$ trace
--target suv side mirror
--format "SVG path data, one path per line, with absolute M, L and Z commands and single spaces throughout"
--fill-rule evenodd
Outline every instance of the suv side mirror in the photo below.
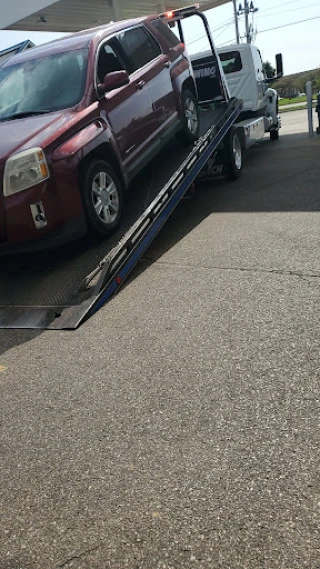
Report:
M 100 96 L 106 93 L 119 88 L 126 85 L 130 83 L 130 78 L 126 70 L 121 70 L 119 71 L 111 72 L 105 75 L 104 79 L 102 83 L 98 85 L 98 92 Z

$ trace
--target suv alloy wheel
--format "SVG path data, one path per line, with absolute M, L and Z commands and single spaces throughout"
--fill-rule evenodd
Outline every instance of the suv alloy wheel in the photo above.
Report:
M 117 175 L 111 166 L 107 162 L 100 160 L 92 160 L 87 167 L 82 185 L 82 194 L 83 202 L 88 224 L 92 232 L 102 237 L 110 235 L 119 225 L 121 217 L 123 205 L 123 190 L 122 185 Z
M 182 130 L 177 133 L 177 137 L 180 142 L 188 145 L 196 141 L 199 137 L 199 113 L 196 98 L 192 92 L 188 90 L 183 90 L 181 98 L 182 113 L 183 113 L 181 122 L 182 126 Z

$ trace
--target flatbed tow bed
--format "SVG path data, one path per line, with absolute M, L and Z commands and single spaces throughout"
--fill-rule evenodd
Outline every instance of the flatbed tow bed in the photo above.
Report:
M 228 99 L 200 112 L 201 128 L 201 137 L 194 146 L 186 150 L 177 143 L 170 143 L 134 182 L 135 187 L 130 192 L 123 221 L 118 231 L 106 241 L 94 242 L 88 238 L 58 250 L 2 259 L 0 279 L 0 329 L 74 329 L 96 312 L 119 290 L 171 214 L 218 148 L 224 147 L 229 133 L 234 126 L 241 111 L 242 103 L 236 99 Z

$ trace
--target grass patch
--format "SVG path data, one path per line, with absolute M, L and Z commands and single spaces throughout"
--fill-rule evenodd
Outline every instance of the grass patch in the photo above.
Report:
M 288 112 L 291 112 L 301 110 L 307 110 L 307 105 L 305 104 L 303 105 L 297 105 L 296 107 L 290 108 L 281 109 L 281 114 Z M 313 108 L 315 108 L 315 106 L 317 105 L 313 104 Z
M 286 98 L 279 100 L 279 106 L 280 106 L 298 103 L 306 103 L 307 101 L 307 97 L 305 96 L 301 97 L 297 97 L 290 99 Z M 316 95 L 314 95 L 313 98 L 314 101 L 316 101 Z

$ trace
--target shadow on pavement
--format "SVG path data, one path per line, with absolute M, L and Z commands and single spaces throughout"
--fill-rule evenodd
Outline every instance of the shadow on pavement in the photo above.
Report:
M 128 281 L 132 281 L 146 268 L 146 264 L 153 263 L 182 239 L 212 213 L 235 212 L 320 212 L 319 171 L 319 138 L 309 139 L 307 133 L 283 135 L 278 142 L 272 142 L 266 138 L 251 149 L 246 158 L 241 179 L 232 183 L 219 180 L 198 187 L 182 201 L 148 250 Z M 35 305 L 35 301 L 41 305 L 66 305 L 65 298 L 73 305 L 72 294 L 86 274 L 103 258 L 105 249 L 109 249 L 117 243 L 118 239 L 116 235 L 106 242 L 98 244 L 87 239 L 70 245 L 64 249 L 62 262 L 60 251 L 43 253 L 30 259 L 30 256 L 14 261 L 10 273 L 6 274 L 0 288 L 0 304 L 7 306 L 13 305 L 11 299 L 15 297 L 16 305 Z M 32 339 L 41 332 L 22 331 L 18 332 L 0 331 L 0 354 L 16 345 Z M 155 176 L 151 166 L 146 171 L 145 178 L 137 189 L 141 194 L 140 198 L 149 202 L 152 197 L 149 189 L 155 181 Z M 60 294 L 59 282 L 53 285 L 52 276 L 57 266 L 64 278 Z M 129 199 L 130 221 L 132 216 L 136 218 L 136 194 Z M 166 164 L 164 152 L 159 157 Z M 55 297 L 51 292 L 55 285 Z M 23 283 L 20 277 L 21 273 L 24 277 Z
M 200 185 L 194 192 L 181 202 L 145 255 L 144 262 L 140 263 L 132 278 L 143 271 L 147 263 L 155 262 L 209 216 L 214 213 L 283 212 L 320 212 L 319 167 L 320 139 L 314 138 L 310 140 L 306 134 L 297 135 L 284 135 L 278 142 L 273 143 L 266 138 L 249 151 L 245 161 L 242 176 L 239 180 L 232 182 L 218 180 L 213 183 Z
M 16 346 L 26 343 L 32 340 L 38 336 L 44 331 L 40 330 L 0 330 L 0 356 L 5 353 L 9 350 Z M 1 366 L 1 360 L 0 363 Z

